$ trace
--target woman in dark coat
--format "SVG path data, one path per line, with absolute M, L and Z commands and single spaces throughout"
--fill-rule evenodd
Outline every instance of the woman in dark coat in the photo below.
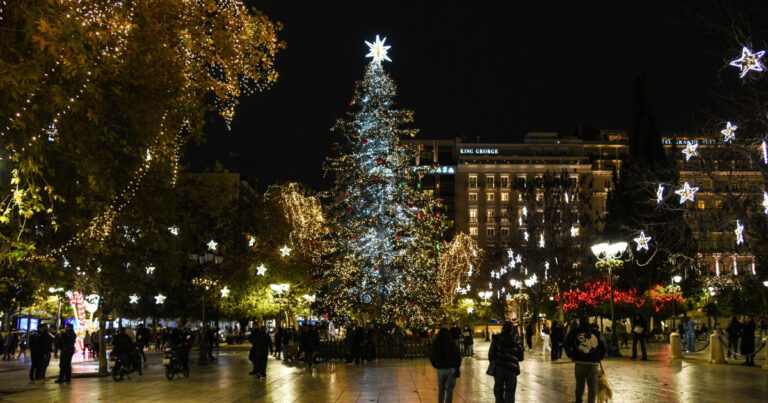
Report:
M 453 393 L 456 381 L 460 374 L 461 356 L 458 347 L 452 338 L 449 330 L 445 328 L 441 328 L 435 339 L 430 357 L 431 364 L 437 370 L 438 384 L 438 403 L 452 403 Z
M 741 331 L 741 324 L 734 315 L 726 328 L 726 330 L 728 341 L 728 347 L 727 358 L 730 358 L 731 354 L 732 350 L 735 356 L 737 353 L 739 335 Z
M 756 325 L 753 319 L 752 315 L 747 315 L 745 320 L 741 328 L 741 354 L 745 355 L 746 361 L 743 365 L 754 366 L 754 364 L 755 336 Z
M 248 374 L 251 375 L 256 375 L 260 377 L 266 377 L 266 371 L 268 355 L 273 350 L 271 338 L 267 333 L 265 327 L 258 328 L 254 326 L 249 339 L 252 345 L 249 355 L 249 359 L 253 364 L 253 371 Z

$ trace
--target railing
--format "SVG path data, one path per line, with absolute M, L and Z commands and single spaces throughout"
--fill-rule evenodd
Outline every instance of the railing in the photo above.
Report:
M 413 339 L 411 340 L 386 340 L 378 343 L 374 346 L 375 358 L 384 359 L 405 359 L 428 358 L 432 350 L 433 343 L 431 339 Z M 321 341 L 318 356 L 322 360 L 332 360 L 349 359 L 357 354 L 360 357 L 365 357 L 370 351 L 370 347 L 366 345 L 357 346 L 358 352 L 352 350 L 356 347 L 342 339 L 338 341 Z M 462 356 L 471 356 L 473 351 L 470 349 L 465 349 L 463 342 L 458 343 Z

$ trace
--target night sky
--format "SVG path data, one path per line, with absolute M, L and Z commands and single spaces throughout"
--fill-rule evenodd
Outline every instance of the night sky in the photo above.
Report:
M 453 138 L 459 136 L 466 141 L 519 141 L 529 131 L 554 131 L 570 135 L 579 124 L 589 124 L 598 129 L 630 129 L 632 81 L 639 75 L 645 75 L 661 132 L 696 130 L 712 109 L 712 93 L 730 56 L 738 55 L 741 45 L 734 39 L 724 40 L 702 27 L 700 13 L 708 20 L 717 19 L 720 12 L 702 2 L 632 1 L 594 2 L 554 1 L 476 1 L 453 7 L 460 2 L 404 1 L 338 1 L 260 0 L 249 2 L 285 27 L 279 36 L 288 44 L 277 60 L 278 81 L 271 89 L 242 100 L 230 133 L 219 123 L 209 124 L 206 144 L 190 148 L 185 162 L 193 172 L 211 166 L 214 160 L 263 187 L 276 181 L 299 180 L 318 190 L 329 187 L 320 167 L 334 140 L 329 130 L 335 120 L 348 112 L 355 81 L 362 78 L 367 50 L 363 40 L 372 41 L 377 33 L 387 37 L 392 62 L 384 65 L 399 86 L 398 106 L 414 110 L 420 138 Z

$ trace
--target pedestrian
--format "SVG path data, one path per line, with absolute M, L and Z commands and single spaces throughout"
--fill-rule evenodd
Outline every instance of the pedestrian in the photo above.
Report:
M 551 357 L 551 352 L 552 350 L 550 344 L 551 337 L 550 336 L 550 331 L 549 327 L 545 324 L 541 328 L 540 336 L 542 341 L 542 354 L 545 358 L 548 353 Z
M 579 327 L 574 329 L 568 334 L 564 343 L 566 353 L 575 363 L 575 370 L 576 386 L 575 391 L 577 403 L 581 403 L 583 398 L 584 388 L 586 383 L 588 390 L 588 403 L 594 403 L 596 399 L 598 376 L 598 368 L 607 351 L 607 345 L 600 332 L 589 325 L 585 317 L 579 317 Z
M 304 358 L 308 369 L 311 369 L 315 359 L 315 355 L 319 347 L 319 336 L 314 327 L 305 322 L 300 341 L 301 350 L 304 354 Z
M 628 347 L 628 337 L 626 325 L 625 321 L 622 319 L 623 320 L 619 320 L 616 326 L 616 331 L 619 338 L 621 342 L 621 347 Z
M 553 320 L 550 332 L 551 350 L 551 360 L 554 361 L 560 359 L 562 355 L 562 344 L 564 337 L 564 328 L 558 320 Z
M 372 362 L 376 359 L 377 339 L 377 335 L 375 330 L 372 325 L 370 325 L 367 332 L 366 336 L 365 345 L 365 357 L 368 362 Z
M 435 339 L 430 357 L 431 364 L 437 370 L 438 390 L 438 403 L 451 403 L 453 398 L 453 391 L 456 383 L 456 379 L 460 376 L 461 356 L 455 341 L 450 331 L 443 326 L 439 331 Z
M 530 321 L 526 322 L 525 331 L 525 338 L 528 350 L 532 350 L 532 342 L 534 327 L 531 320 Z
M 473 337 L 472 330 L 469 326 L 465 326 L 462 334 L 463 338 L 464 350 L 464 356 L 473 356 L 474 354 L 473 348 L 474 342 Z
M 91 341 L 91 346 L 92 352 L 94 356 L 98 356 L 99 352 L 100 344 L 100 339 L 99 335 L 100 335 L 99 331 L 96 331 L 92 333 L 90 337 Z
M 641 314 L 637 313 L 634 317 L 632 325 L 633 339 L 632 355 L 631 359 L 637 359 L 637 346 L 638 342 L 641 346 L 642 358 L 643 362 L 647 360 L 646 345 L 647 330 L 646 325 Z
M 768 334 L 768 316 L 765 315 L 767 314 L 762 314 L 760 319 L 759 326 L 759 338 L 762 339 L 764 335 L 764 333 Z
M 34 383 L 39 380 L 45 380 L 45 373 L 49 362 L 52 349 L 53 338 L 49 333 L 48 324 L 41 324 L 36 332 L 29 336 L 29 345 L 32 362 L 29 375 L 31 383 Z
M 17 358 L 18 359 L 20 360 L 23 354 L 26 361 L 27 357 L 26 351 L 28 350 L 29 334 L 28 334 L 24 336 L 20 335 L 19 350 L 19 354 Z
M 291 356 L 290 345 L 292 338 L 292 328 L 285 327 L 284 332 L 281 342 L 282 342 L 283 358 L 284 361 L 287 361 L 292 358 Z
M 755 340 L 755 335 L 756 325 L 752 315 L 748 314 L 741 328 L 741 354 L 745 356 L 746 361 L 741 365 L 754 366 Z
M 726 330 L 728 341 L 728 347 L 727 358 L 731 358 L 731 352 L 733 352 L 735 358 L 738 352 L 738 345 L 739 335 L 741 331 L 741 325 L 735 315 L 734 315 L 725 330 Z
M 685 342 L 688 352 L 695 352 L 696 327 L 696 323 L 693 319 L 684 316 Z
M 16 329 L 12 328 L 6 335 L 4 339 L 4 349 L 3 360 L 13 360 L 15 357 L 15 352 L 18 345 L 19 335 Z
M 493 389 L 496 403 L 513 403 L 515 399 L 515 393 L 517 382 L 517 377 L 520 373 L 520 369 L 519 362 L 524 360 L 525 347 L 523 341 L 518 332 L 513 329 L 512 323 L 508 322 L 502 326 L 501 334 L 494 337 L 489 350 L 489 359 L 494 378 L 494 385 Z
M 60 370 L 59 376 L 56 383 L 60 383 L 64 382 L 69 383 L 71 379 L 71 365 L 72 357 L 75 351 L 76 334 L 74 332 L 72 324 L 67 324 L 65 329 L 60 338 L 60 347 L 61 351 L 59 364 Z
M 63 330 L 58 330 L 54 332 L 53 351 L 53 356 L 54 358 L 58 358 L 58 354 L 60 349 L 61 335 L 62 337 Z
M 91 335 L 90 333 L 87 329 L 86 331 L 83 342 L 84 342 L 84 347 L 82 352 L 84 360 L 85 358 L 87 353 L 91 351 Z
M 280 360 L 281 359 L 282 347 L 282 340 L 284 333 L 283 328 L 278 326 L 276 331 L 275 334 L 275 342 L 274 340 L 275 347 L 275 351 L 274 355 L 276 359 Z
M 363 327 L 357 324 L 355 328 L 354 339 L 354 360 L 355 364 L 360 364 L 363 357 L 363 351 L 365 339 L 365 331 Z
M 266 377 L 266 371 L 268 358 L 268 354 L 272 352 L 273 348 L 271 339 L 266 331 L 266 327 L 259 328 L 254 325 L 249 339 L 251 346 L 249 355 L 249 359 L 253 364 L 253 370 L 248 375 L 255 375 L 260 378 L 262 377 Z

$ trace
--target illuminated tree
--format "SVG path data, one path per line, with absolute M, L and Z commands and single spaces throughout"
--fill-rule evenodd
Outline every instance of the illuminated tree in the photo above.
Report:
M 421 192 L 420 173 L 411 166 L 418 150 L 401 144 L 400 138 L 413 136 L 417 131 L 406 127 L 414 120 L 412 111 L 395 109 L 393 99 L 396 93 L 395 85 L 380 63 L 386 59 L 386 46 L 377 38 L 376 44 L 369 44 L 374 60 L 367 66 L 363 80 L 357 84 L 351 105 L 357 108 L 333 127 L 344 139 L 336 147 L 338 154 L 327 159 L 325 171 L 333 177 L 335 184 L 329 194 L 329 251 L 316 274 L 319 284 L 317 307 L 332 318 L 341 319 L 350 314 L 365 314 L 378 321 L 401 321 L 410 326 L 422 326 L 433 321 L 438 313 L 440 297 L 437 289 L 440 222 L 436 201 Z
M 477 274 L 481 265 L 483 254 L 483 250 L 479 248 L 476 241 L 471 237 L 465 233 L 459 233 L 441 250 L 440 257 L 438 288 L 442 299 L 442 305 L 445 306 L 453 305 L 457 296 L 465 295 L 472 291 L 470 284 Z

